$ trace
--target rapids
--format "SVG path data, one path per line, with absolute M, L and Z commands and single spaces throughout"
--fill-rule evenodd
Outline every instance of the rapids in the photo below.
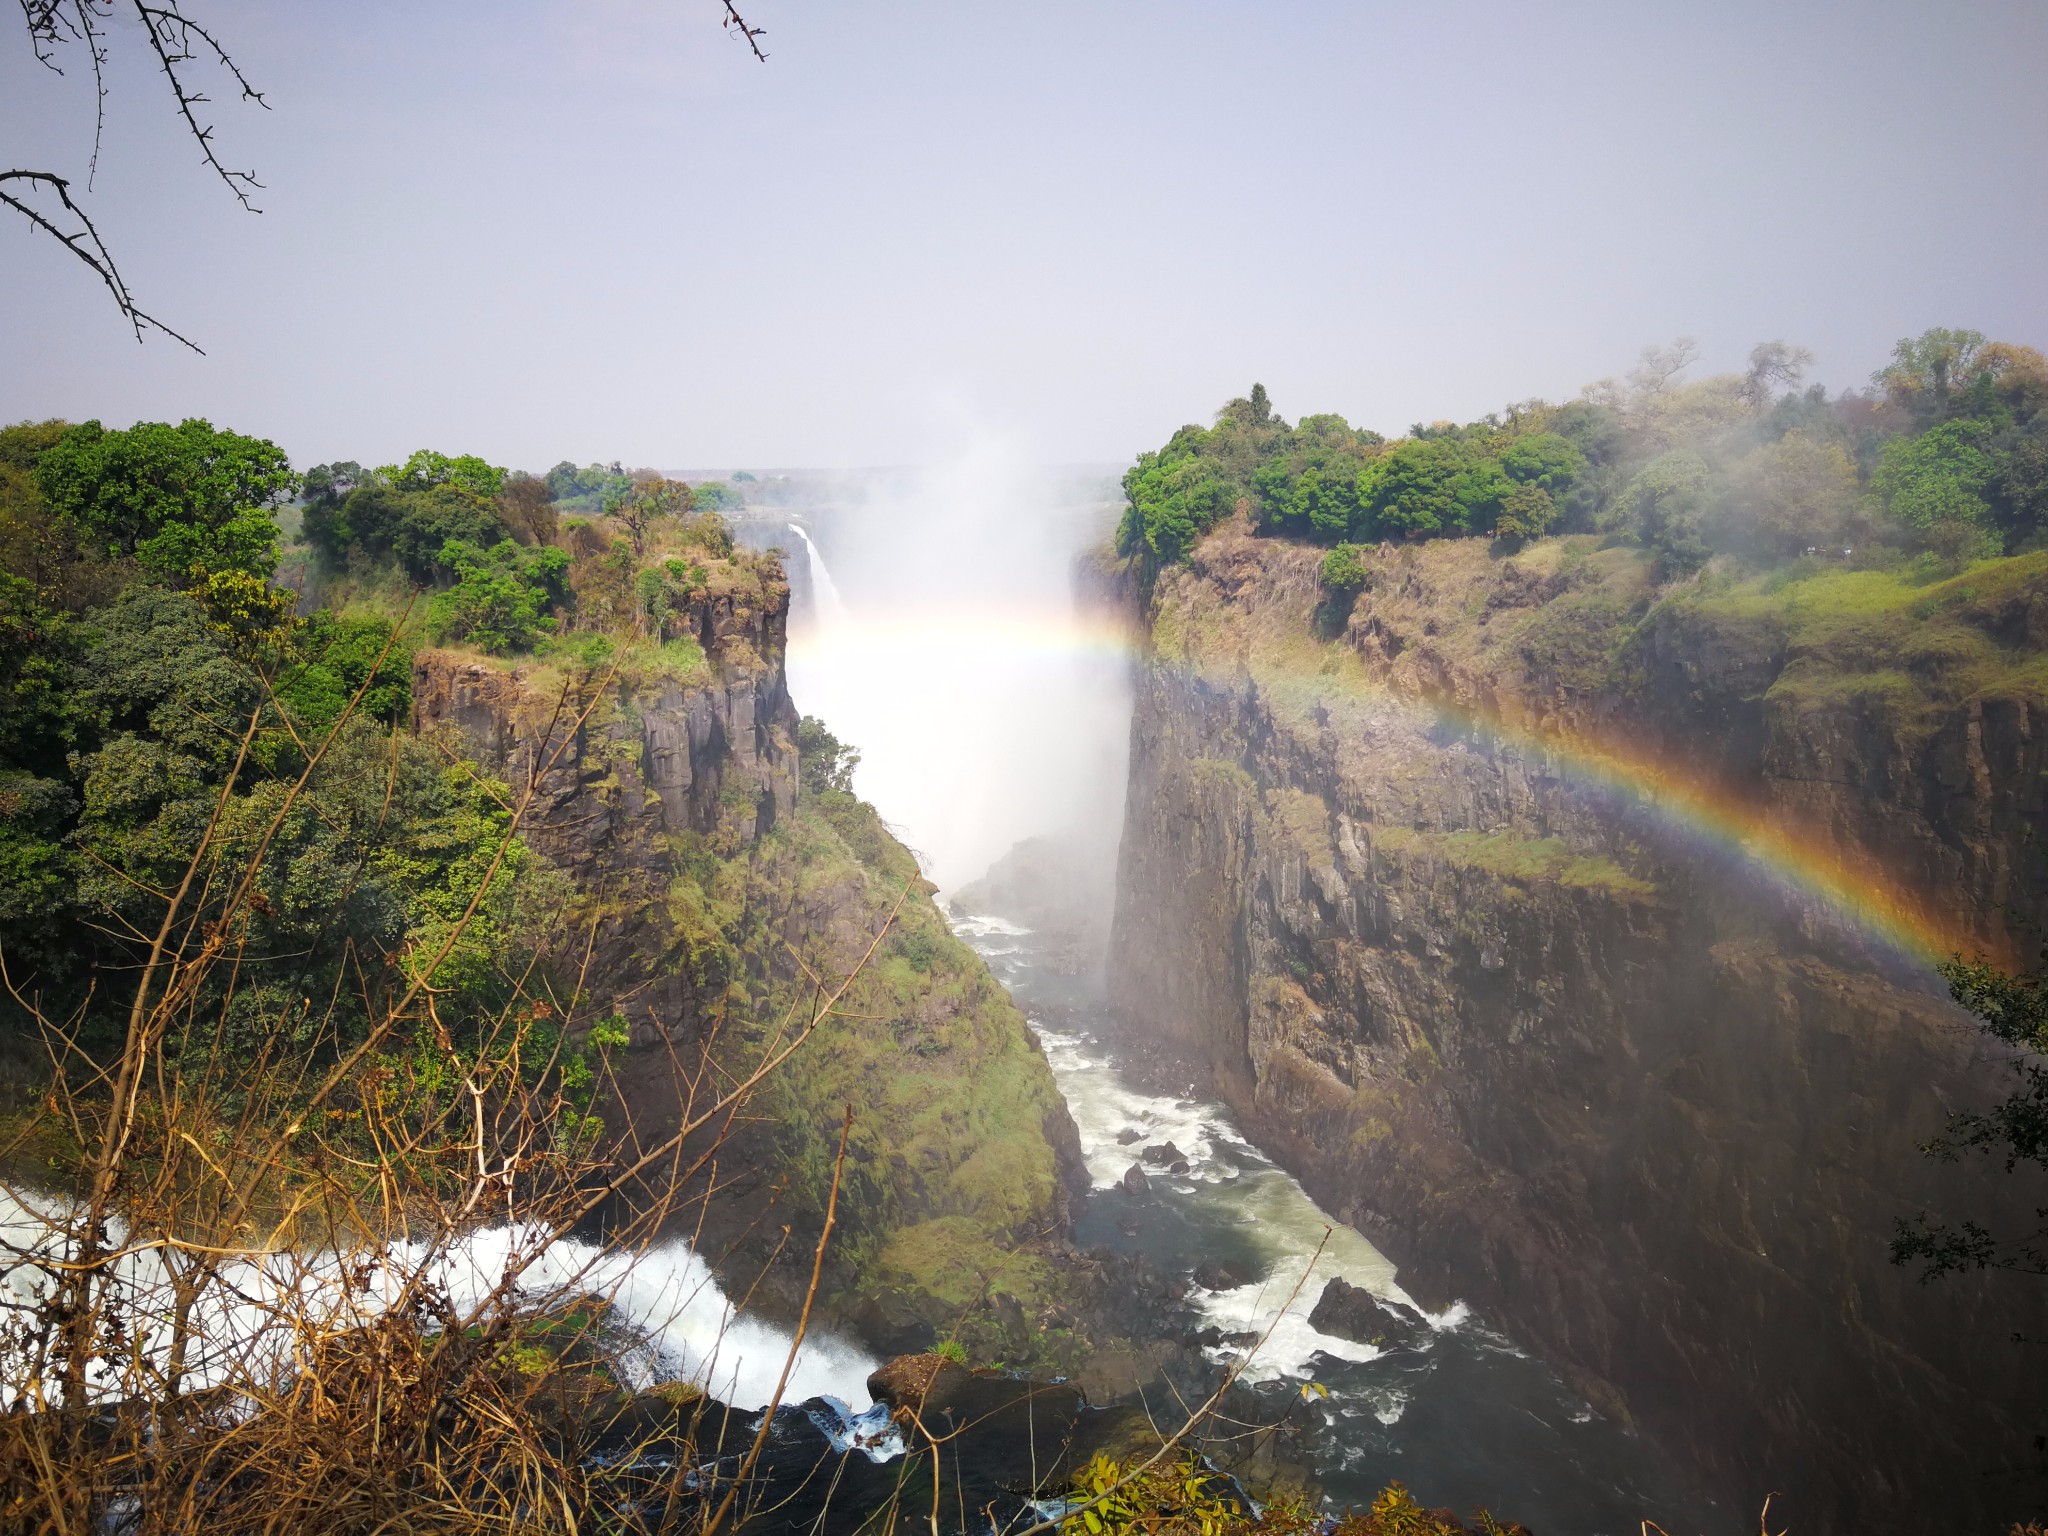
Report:
M 1431 1316 L 1401 1290 L 1393 1264 L 1358 1233 L 1326 1216 L 1293 1178 L 1240 1136 L 1225 1106 L 1191 1089 L 1175 1095 L 1146 1086 L 1091 980 L 1072 976 L 1022 927 L 998 918 L 955 912 L 954 930 L 981 954 L 1033 1023 L 1076 1123 L 1093 1187 L 1076 1222 L 1076 1243 L 1144 1252 L 1167 1274 L 1188 1281 L 1203 1262 L 1233 1261 L 1257 1277 L 1237 1288 L 1190 1293 L 1204 1321 L 1226 1334 L 1272 1331 L 1240 1376 L 1277 1402 L 1294 1397 L 1311 1416 L 1315 1471 L 1332 1511 L 1367 1503 L 1389 1480 L 1402 1480 L 1426 1505 L 1488 1509 L 1549 1536 L 1634 1536 L 1650 1518 L 1677 1536 L 1724 1524 L 1711 1507 L 1688 1495 L 1669 1461 L 1639 1436 L 1595 1413 L 1548 1368 L 1458 1305 Z M 1414 1313 L 1418 1323 L 1374 1346 L 1319 1333 L 1307 1317 L 1331 1277 L 1340 1277 Z M 1169 1142 L 1186 1157 L 1184 1175 L 1147 1165 L 1149 1190 L 1133 1196 L 1119 1183 L 1145 1147 Z

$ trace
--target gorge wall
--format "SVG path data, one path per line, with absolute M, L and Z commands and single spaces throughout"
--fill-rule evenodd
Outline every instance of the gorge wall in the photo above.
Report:
M 1658 590 L 1640 553 L 1567 538 L 1505 558 L 1475 539 L 1380 551 L 1355 605 L 1318 587 L 1319 552 L 1223 526 L 1134 603 L 1145 628 L 1110 973 L 1114 1000 L 1131 1027 L 1200 1052 L 1250 1135 L 1399 1263 L 1402 1283 L 1435 1306 L 1460 1297 L 1561 1367 L 1602 1411 L 1631 1418 L 1688 1463 L 1742 1529 L 1774 1490 L 1774 1512 L 1801 1533 L 1980 1529 L 2038 1511 L 2032 1440 L 2048 1401 L 2035 1357 L 2011 1337 L 2042 1332 L 2040 1281 L 1983 1275 L 1922 1285 L 1886 1257 L 1895 1218 L 1922 1210 L 2025 1229 L 2045 1198 L 2039 1184 L 1986 1163 L 1936 1164 L 1917 1150 L 1952 1107 L 1982 1105 L 2011 1086 L 2009 1070 L 1925 972 L 1854 932 L 1826 908 L 1543 743 L 1594 732 L 1682 764 L 1762 826 L 1796 827 L 1844 862 L 1935 900 L 1950 926 L 2001 955 L 2026 944 L 2040 910 L 2045 708 L 2032 668 L 2048 608 L 2048 561 L 2036 556 L 1890 601 L 1879 578 L 1828 572 L 1810 591 Z
M 827 1319 L 860 1329 L 860 1300 L 885 1290 L 915 1317 L 942 1323 L 986 1289 L 979 1278 L 1007 1263 L 1029 1276 L 1043 1267 L 1016 1252 L 1065 1233 L 1070 1189 L 1081 1174 L 1077 1136 L 1035 1038 L 977 955 L 952 937 L 911 857 L 867 806 L 842 790 L 806 788 L 784 665 L 789 591 L 778 560 L 743 550 L 711 562 L 680 639 L 572 660 L 503 660 L 444 651 L 421 653 L 414 667 L 415 722 L 504 782 L 509 805 L 534 787 L 524 835 L 570 885 L 554 964 L 578 999 L 568 1019 L 574 1032 L 607 1015 L 624 1019 L 631 1042 L 610 1116 L 628 1118 L 641 1141 L 666 1135 L 686 1110 L 686 1078 L 709 1056 L 716 1080 L 734 1081 L 808 1020 L 814 999 L 858 972 L 837 1011 L 753 1095 L 719 1152 L 719 1198 L 689 1212 L 701 1251 L 772 1312 L 798 1302 L 827 1197 L 845 1106 L 855 1106 L 823 1305 Z M 1051 1304 L 1050 1288 L 1015 1282 L 1020 1307 Z M 788 1255 L 757 1283 L 769 1254 Z

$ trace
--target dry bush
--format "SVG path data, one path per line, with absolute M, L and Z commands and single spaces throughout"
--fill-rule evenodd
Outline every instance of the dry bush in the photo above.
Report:
M 752 1512 L 748 1492 L 767 1431 L 686 1387 L 646 1394 L 645 1341 L 608 1304 L 630 1265 L 714 1198 L 717 1146 L 751 1093 L 833 1015 L 852 977 L 818 987 L 749 1047 L 738 1072 L 714 1036 L 687 1060 L 670 1049 L 680 1125 L 648 1144 L 627 1123 L 600 1124 L 582 1105 L 618 1116 L 603 1031 L 594 1045 L 598 1083 L 577 1088 L 588 1061 L 544 975 L 511 978 L 510 1002 L 458 1042 L 438 1014 L 435 979 L 503 868 L 543 776 L 584 721 L 567 706 L 513 803 L 494 857 L 462 919 L 416 948 L 364 959 L 364 969 L 399 978 L 364 1027 L 283 1010 L 254 1041 L 228 1034 L 227 1001 L 254 963 L 248 923 L 266 850 L 362 697 L 358 693 L 244 858 L 220 859 L 231 779 L 133 977 L 117 1055 L 86 1049 L 81 1018 L 52 1019 L 17 991 L 50 1057 L 40 1112 L 15 1129 L 9 1166 L 23 1166 L 26 1148 L 68 1147 L 55 1188 L 8 1181 L 0 1198 L 0 1530 L 59 1533 L 478 1530 L 719 1529 Z M 809 1320 L 808 1301 L 782 1374 L 785 1386 Z M 602 1216 L 603 1242 L 578 1240 Z

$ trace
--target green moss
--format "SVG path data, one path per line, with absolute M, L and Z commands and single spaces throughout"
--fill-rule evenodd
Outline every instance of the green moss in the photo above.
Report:
M 1774 706 L 1793 710 L 1851 708 L 1879 714 L 1890 728 L 1907 737 L 1936 728 L 1960 704 L 1993 696 L 2048 701 L 2048 670 L 2028 614 L 2048 599 L 2048 552 L 1979 563 L 1943 580 L 1926 582 L 1914 568 L 1885 571 L 1823 570 L 1790 578 L 1782 571 L 1667 603 L 1666 620 L 1783 648 L 1785 663 L 1767 697 Z
M 1210 791 L 1230 795 L 1254 796 L 1257 791 L 1256 780 L 1236 762 L 1212 757 L 1198 757 L 1189 762 L 1189 771 L 1197 786 Z
M 1397 857 L 1421 856 L 1522 884 L 1549 884 L 1600 890 L 1627 900 L 1655 896 L 1656 885 L 1630 874 L 1610 858 L 1573 854 L 1559 838 L 1527 838 L 1511 832 L 1462 831 L 1447 833 L 1395 827 L 1372 828 L 1373 846 Z
M 1005 1267 L 1021 1240 L 1048 1221 L 1060 1198 L 1057 1167 L 1045 1125 L 1062 1110 L 1057 1088 L 1024 1019 L 974 953 L 952 935 L 909 854 L 887 834 L 873 810 L 846 794 L 808 798 L 744 859 L 745 900 L 716 914 L 754 986 L 750 1012 L 756 1019 L 810 1018 L 816 994 L 808 976 L 836 985 L 895 914 L 890 930 L 838 1006 L 762 1088 L 755 1104 L 785 1178 L 785 1201 L 807 1219 L 823 1212 L 845 1105 L 854 1107 L 835 1252 L 860 1287 L 887 1275 L 958 1304 L 959 1274 Z M 769 1048 L 773 1032 L 758 1027 L 740 1055 Z M 1022 1296 L 1019 1281 L 1001 1287 Z

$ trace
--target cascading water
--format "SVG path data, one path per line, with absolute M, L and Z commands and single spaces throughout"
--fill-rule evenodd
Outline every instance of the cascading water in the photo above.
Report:
M 272 1252 L 226 1265 L 189 1323 L 193 1337 L 207 1341 L 187 1365 L 193 1386 L 291 1373 L 293 1341 L 302 1329 L 334 1331 L 367 1323 L 393 1302 L 409 1277 L 422 1274 L 460 1310 L 474 1309 L 517 1267 L 519 1289 L 541 1299 L 600 1294 L 612 1302 L 617 1365 L 630 1386 L 644 1388 L 665 1381 L 689 1381 L 738 1408 L 758 1408 L 772 1401 L 793 1337 L 776 1326 L 736 1312 L 705 1261 L 679 1240 L 636 1253 L 609 1252 L 579 1240 L 498 1225 L 474 1231 L 436 1251 L 408 1242 L 390 1244 L 366 1279 L 344 1280 L 350 1265 L 328 1251 Z M 30 1314 L 53 1281 L 58 1200 L 0 1194 L 0 1311 Z M 794 1404 L 819 1395 L 865 1403 L 865 1381 L 877 1362 L 843 1341 L 812 1331 L 797 1354 L 782 1401 Z M 152 1248 L 140 1247 L 117 1261 L 112 1278 L 125 1317 L 150 1321 L 156 1355 L 167 1351 L 173 1301 L 169 1276 Z M 24 1371 L 0 1346 L 0 1410 Z M 95 1386 L 117 1396 L 123 1384 L 111 1366 L 96 1365 Z M 111 1236 L 118 1245 L 126 1236 L 117 1222 Z
M 792 522 L 787 526 L 802 542 L 806 551 L 816 612 L 808 616 L 813 623 L 823 626 L 835 625 L 846 617 L 846 605 L 812 537 L 802 525 Z
M 1457 1307 L 1431 1317 L 1400 1290 L 1393 1265 L 1357 1232 L 1328 1218 L 1293 1179 L 1238 1133 L 1226 1109 L 1193 1089 L 1175 1097 L 1129 1075 L 1095 981 L 1073 975 L 1071 955 L 1013 922 L 955 911 L 956 931 L 980 952 L 1030 1017 L 1077 1125 L 1094 1188 L 1076 1218 L 1076 1241 L 1143 1253 L 1165 1274 L 1194 1282 L 1189 1296 L 1219 1364 L 1263 1337 L 1240 1378 L 1310 1425 L 1316 1476 L 1336 1506 L 1367 1503 L 1388 1480 L 1403 1479 L 1430 1503 L 1492 1507 L 1541 1529 L 1620 1535 L 1650 1513 L 1673 1529 L 1715 1521 L 1677 1491 L 1678 1479 L 1652 1447 L 1596 1414 L 1548 1369 Z M 1083 832 L 1109 868 L 1115 857 L 1130 714 L 1122 656 L 1094 665 L 1070 599 L 1072 558 L 1107 529 L 1030 506 L 1023 479 L 993 488 L 957 469 L 830 524 L 843 590 L 802 528 L 816 598 L 790 662 L 793 696 L 864 753 L 858 786 L 924 855 L 940 886 L 956 890 L 1023 836 Z M 1307 1317 L 1332 1276 L 1385 1301 L 1386 1335 L 1372 1342 L 1317 1331 Z M 1158 1157 L 1128 1189 L 1123 1178 L 1147 1146 Z
M 1240 1135 L 1226 1107 L 1194 1090 L 1172 1095 L 1135 1081 L 1094 982 L 1073 975 L 1058 950 L 1016 923 L 955 911 L 954 930 L 975 947 L 1031 1019 L 1075 1121 L 1094 1188 L 1076 1222 L 1077 1244 L 1143 1252 L 1163 1273 L 1193 1282 L 1190 1295 L 1218 1364 L 1248 1357 L 1240 1377 L 1273 1406 L 1309 1420 L 1308 1443 L 1330 1507 L 1363 1506 L 1390 1480 L 1402 1480 L 1429 1504 L 1491 1508 L 1539 1530 L 1611 1536 L 1637 1532 L 1646 1514 L 1671 1530 L 1717 1528 L 1714 1512 L 1682 1495 L 1676 1474 L 1652 1446 L 1598 1415 L 1544 1366 L 1457 1306 L 1429 1315 L 1400 1289 L 1393 1264 L 1362 1236 L 1323 1213 L 1294 1179 Z M 1332 1277 L 1363 1288 L 1385 1303 L 1383 1337 L 1366 1343 L 1317 1330 L 1307 1318 Z M 1135 1163 L 1148 1174 L 1142 1190 L 1125 1189 L 1121 1179 Z M 1171 1163 L 1143 1162 L 1146 1148 L 1178 1153 Z

